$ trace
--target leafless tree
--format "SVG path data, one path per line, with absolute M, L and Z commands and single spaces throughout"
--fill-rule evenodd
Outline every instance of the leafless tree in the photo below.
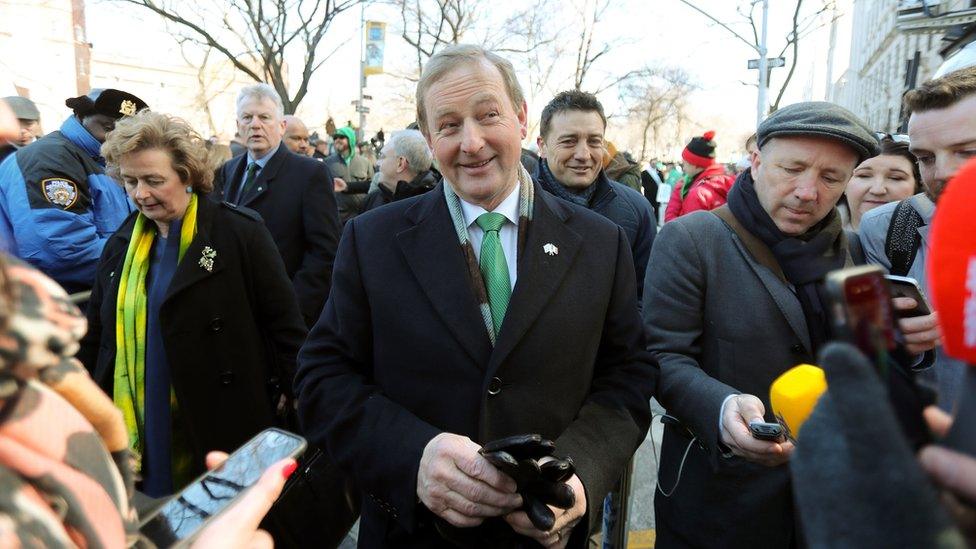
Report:
M 648 66 L 636 72 L 634 76 L 621 85 L 619 94 L 622 102 L 627 106 L 627 117 L 640 125 L 641 139 L 640 160 L 646 160 L 649 147 L 660 144 L 665 132 L 678 131 L 686 116 L 685 112 L 687 96 L 699 87 L 684 69 L 676 67 L 656 66 Z
M 802 39 L 830 22 L 829 12 L 833 11 L 836 0 L 815 0 L 811 9 L 803 13 L 804 0 L 794 0 L 795 4 L 793 9 L 791 22 L 782 47 L 777 55 L 768 55 L 771 50 L 767 48 L 767 57 L 783 57 L 790 51 L 789 69 L 779 89 L 775 99 L 769 108 L 769 113 L 777 110 L 795 72 L 798 60 L 800 43 Z M 760 50 L 759 30 L 757 26 L 757 8 L 760 2 L 756 0 L 741 0 L 736 9 L 741 20 L 734 22 L 726 22 L 719 19 L 690 0 L 677 0 L 708 19 L 751 48 L 758 54 Z M 749 32 L 748 37 L 735 28 L 747 25 Z
M 402 28 L 401 37 L 415 50 L 416 68 L 416 77 L 418 78 L 425 62 L 438 50 L 444 46 L 459 43 L 467 32 L 472 28 L 478 16 L 476 0 L 395 0 L 400 7 Z
M 395 0 L 401 11 L 401 36 L 414 50 L 417 74 L 421 71 L 424 64 L 434 53 L 445 46 L 465 41 L 479 44 L 494 52 L 518 55 L 525 55 L 556 42 L 556 31 L 549 28 L 547 14 L 549 7 L 555 4 L 553 0 L 540 0 L 522 9 L 509 14 L 503 20 L 497 21 L 489 20 L 489 13 L 482 9 L 486 4 L 481 0 Z
M 520 69 L 526 94 L 530 98 L 537 96 L 548 84 L 559 59 L 567 50 L 558 39 L 558 27 L 551 24 L 550 9 L 559 0 L 539 0 L 500 19 L 492 19 L 492 13 L 484 9 L 485 2 L 477 0 L 394 0 L 401 13 L 401 36 L 413 49 L 413 70 L 406 74 L 391 73 L 408 85 L 399 94 L 406 101 L 412 101 L 413 85 L 419 78 L 423 66 L 434 53 L 446 46 L 463 42 L 479 44 L 490 50 L 504 55 Z
M 594 44 L 594 35 L 601 20 L 610 4 L 610 0 L 585 0 L 579 11 L 581 35 L 576 48 L 576 61 L 574 75 L 574 89 L 580 90 L 587 75 L 595 63 L 610 51 L 611 47 L 609 43 Z
M 319 50 L 323 39 L 337 15 L 359 4 L 365 0 L 198 0 L 194 2 L 179 0 L 114 0 L 148 9 L 179 29 L 179 39 L 193 41 L 225 57 L 239 70 L 257 82 L 269 82 L 281 96 L 286 113 L 293 113 L 307 93 L 310 80 L 315 72 L 333 52 L 325 54 Z M 301 81 L 294 95 L 288 92 L 288 66 L 286 56 L 290 59 L 301 57 L 302 63 L 300 67 Z
M 194 99 L 195 107 L 201 110 L 205 115 L 210 135 L 216 135 L 220 132 L 214 119 L 212 110 L 210 106 L 212 100 L 227 90 L 233 82 L 233 77 L 225 79 L 220 78 L 220 71 L 214 67 L 211 58 L 213 52 L 212 48 L 205 49 L 200 60 L 194 59 L 194 55 L 185 48 L 187 44 L 185 40 L 181 45 L 181 54 L 187 64 L 196 69 L 197 93 Z

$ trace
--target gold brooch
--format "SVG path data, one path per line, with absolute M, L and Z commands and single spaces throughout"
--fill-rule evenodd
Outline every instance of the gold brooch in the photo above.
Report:
M 123 100 L 120 105 L 119 112 L 126 116 L 131 116 L 136 114 L 137 110 L 136 104 L 132 101 L 128 100 Z
M 202 256 L 199 261 L 199 265 L 203 268 L 209 272 L 212 272 L 214 263 L 214 258 L 216 257 L 216 253 L 213 249 L 208 246 L 205 246 L 202 252 Z

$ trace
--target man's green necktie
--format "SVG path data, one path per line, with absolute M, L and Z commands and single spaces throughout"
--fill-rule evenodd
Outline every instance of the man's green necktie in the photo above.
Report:
M 491 212 L 480 215 L 475 222 L 485 233 L 482 241 L 480 255 L 480 268 L 487 293 L 489 307 L 491 312 L 495 335 L 498 335 L 510 299 L 511 291 L 509 272 L 504 252 L 500 240 L 499 231 L 507 219 L 501 214 Z
M 245 178 L 241 186 L 235 203 L 239 204 L 253 184 L 256 178 L 255 175 L 259 171 L 260 167 L 257 163 L 253 162 L 247 166 Z

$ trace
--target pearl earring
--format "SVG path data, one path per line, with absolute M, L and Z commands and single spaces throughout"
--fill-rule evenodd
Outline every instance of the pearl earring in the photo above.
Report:
M 187 186 L 186 189 L 186 193 L 189 194 L 193 192 L 192 186 Z

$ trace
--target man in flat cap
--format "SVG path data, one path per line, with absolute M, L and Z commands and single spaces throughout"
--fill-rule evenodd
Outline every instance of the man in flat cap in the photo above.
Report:
M 65 103 L 73 112 L 57 130 L 10 156 L 0 164 L 0 240 L 8 252 L 30 263 L 62 285 L 69 293 L 91 289 L 95 268 L 105 242 L 133 209 L 120 185 L 105 173 L 100 147 L 118 119 L 133 114 L 147 107 L 143 101 L 130 93 L 113 89 L 96 89 L 85 95 L 68 99 Z
M 831 103 L 805 102 L 779 109 L 758 127 L 758 152 L 730 190 L 727 204 L 710 212 L 694 212 L 666 224 L 655 241 L 645 282 L 643 312 L 649 348 L 661 364 L 658 399 L 677 422 L 666 424 L 655 506 L 658 547 L 711 546 L 736 547 L 790 547 L 798 541 L 787 465 L 794 448 L 790 442 L 767 442 L 752 437 L 748 425 L 753 422 L 774 421 L 768 399 L 770 385 L 780 374 L 800 363 L 812 363 L 829 334 L 829 310 L 816 288 L 827 273 L 853 264 L 835 205 L 859 161 L 878 154 L 878 143 L 871 130 L 851 113 Z
M 33 142 L 40 134 L 40 115 L 36 106 L 29 98 L 18 96 L 10 96 L 3 98 L 19 122 L 20 130 L 17 137 L 0 146 L 0 162 L 21 148 Z

